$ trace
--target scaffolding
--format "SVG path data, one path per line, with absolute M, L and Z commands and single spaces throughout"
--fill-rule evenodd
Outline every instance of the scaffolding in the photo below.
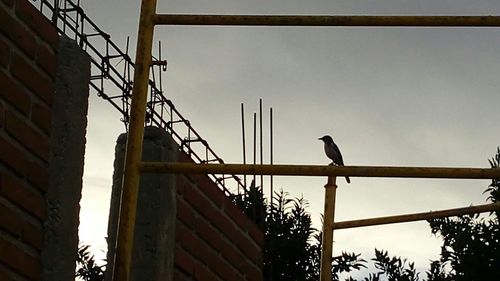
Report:
M 340 176 L 377 177 L 438 178 L 452 178 L 489 179 L 500 178 L 500 169 L 407 167 L 306 166 L 302 165 L 262 165 L 218 164 L 155 163 L 141 162 L 143 135 L 147 112 L 147 98 L 150 69 L 153 64 L 151 55 L 154 29 L 155 25 L 204 25 L 279 26 L 412 26 L 433 27 L 438 26 L 461 27 L 500 27 L 500 17 L 496 16 L 300 16 L 222 15 L 166 15 L 156 14 L 156 0 L 142 0 L 136 51 L 136 57 L 129 126 L 125 160 L 125 166 L 116 251 L 113 273 L 113 280 L 130 280 L 130 272 L 139 179 L 141 173 L 161 172 L 166 173 L 203 173 L 277 175 L 328 176 L 328 181 L 325 187 L 325 202 L 320 281 L 331 280 L 331 273 L 333 230 L 336 229 L 412 221 L 490 211 L 500 210 L 500 203 L 431 212 L 342 222 L 334 222 L 336 187 L 335 177 Z
M 133 85 L 132 76 L 135 70 L 135 65 L 129 54 L 129 42 L 128 37 L 124 48 L 120 48 L 117 43 L 112 40 L 110 35 L 100 28 L 85 12 L 80 6 L 80 0 L 33 0 L 36 8 L 57 28 L 58 32 L 74 40 L 84 50 L 91 56 L 91 73 L 90 82 L 91 90 L 99 97 L 110 103 L 122 116 L 121 120 L 128 129 L 130 115 L 130 107 Z M 148 81 L 149 88 L 146 111 L 146 124 L 156 126 L 165 130 L 196 163 L 224 163 L 223 159 L 216 154 L 205 139 L 196 131 L 190 121 L 181 114 L 170 99 L 165 98 L 161 74 L 167 70 L 167 61 L 162 59 L 161 50 L 161 42 L 159 42 L 158 54 L 151 57 L 152 63 L 150 69 L 151 77 Z M 232 194 L 231 190 L 246 190 L 245 184 L 235 174 L 207 174 L 226 195 Z

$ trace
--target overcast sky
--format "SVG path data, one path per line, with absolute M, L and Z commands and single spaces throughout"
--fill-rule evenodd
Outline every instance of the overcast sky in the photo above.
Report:
M 268 137 L 269 106 L 274 109 L 275 164 L 329 164 L 318 137 L 330 134 L 341 149 L 346 165 L 424 166 L 453 167 L 489 167 L 487 159 L 492 157 L 500 143 L 498 107 L 500 103 L 500 30 L 493 28 L 382 28 L 242 27 L 161 27 L 156 28 L 155 41 L 162 40 L 163 55 L 168 61 L 168 69 L 163 78 L 167 96 L 226 163 L 241 163 L 240 103 L 245 103 L 247 128 L 250 128 L 252 113 L 258 110 L 258 99 L 263 98 L 265 111 L 264 118 L 265 162 L 269 160 Z M 438 180 L 354 178 L 349 186 L 341 179 L 337 194 L 336 221 L 451 208 L 485 203 L 485 196 L 481 194 L 491 181 L 484 180 Z M 162 13 L 375 15 L 500 15 L 500 2 L 491 0 L 367 1 L 340 0 L 336 1 L 258 0 L 166 1 L 158 0 L 158 11 Z M 124 129 L 119 115 L 104 101 L 92 96 L 90 103 L 85 173 L 81 215 L 80 238 L 83 242 L 93 244 L 95 249 L 105 249 L 105 241 L 115 139 Z M 412 259 L 421 272 L 428 268 L 428 259 L 436 259 L 440 250 L 440 241 L 431 234 L 426 222 L 343 230 L 335 233 L 334 252 L 347 251 L 362 252 L 366 260 L 372 258 L 375 247 Z M 122 47 L 128 34 L 134 47 L 140 1 L 122 0 L 86 0 L 81 4 L 88 15 Z M 303 195 L 310 205 L 309 210 L 317 227 L 323 207 L 324 178 L 280 177 L 275 179 L 275 189 L 282 188 L 294 197 Z M 251 139 L 251 131 L 247 130 L 247 145 Z

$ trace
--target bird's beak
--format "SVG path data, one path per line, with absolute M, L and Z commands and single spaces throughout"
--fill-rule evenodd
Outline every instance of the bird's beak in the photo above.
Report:
M 318 138 L 318 140 L 322 140 L 322 138 Z

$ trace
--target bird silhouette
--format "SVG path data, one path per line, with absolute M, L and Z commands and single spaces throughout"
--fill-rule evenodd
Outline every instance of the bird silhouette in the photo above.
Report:
M 331 136 L 327 135 L 324 136 L 318 139 L 324 141 L 324 147 L 325 153 L 329 159 L 330 158 L 333 162 L 329 165 L 334 164 L 341 166 L 344 166 L 344 164 L 342 156 L 340 151 L 338 147 L 333 140 Z M 350 184 L 350 179 L 347 175 L 345 178 L 348 184 L 349 182 Z

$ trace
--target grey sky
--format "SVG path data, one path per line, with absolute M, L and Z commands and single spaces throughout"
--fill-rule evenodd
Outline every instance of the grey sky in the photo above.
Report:
M 258 110 L 258 98 L 263 97 L 267 121 L 269 105 L 275 109 L 275 163 L 298 164 L 328 164 L 318 137 L 330 133 L 340 147 L 347 165 L 438 166 L 488 167 L 487 159 L 492 157 L 500 141 L 498 108 L 500 83 L 500 30 L 492 28 L 343 28 L 251 27 L 156 27 L 155 40 L 162 40 L 163 54 L 168 61 L 168 70 L 163 78 L 166 95 L 226 162 L 241 162 L 240 102 L 246 103 L 246 123 L 251 123 L 251 113 Z M 485 196 L 481 194 L 490 181 L 382 179 L 352 178 L 352 184 L 347 186 L 341 181 L 337 199 L 337 220 L 343 220 L 464 206 L 484 203 Z M 444 15 L 500 15 L 500 1 L 352 1 L 242 1 L 159 1 L 158 10 L 163 13 L 277 14 Z M 93 97 L 91 101 L 85 176 L 85 190 L 82 208 L 81 238 L 103 247 L 111 178 L 114 141 L 123 128 L 118 115 L 104 102 Z M 435 259 L 439 251 L 439 241 L 432 237 L 425 222 L 339 231 L 335 235 L 334 251 L 346 250 L 366 253 L 365 258 L 371 258 L 375 247 L 386 249 L 392 254 L 405 256 L 415 261 L 420 269 L 426 269 L 429 259 Z M 81 3 L 88 15 L 123 46 L 127 35 L 131 35 L 134 49 L 140 1 L 92 1 Z M 279 177 L 275 181 L 275 188 L 282 188 L 293 196 L 303 195 L 309 202 L 314 221 L 319 227 L 319 215 L 322 211 L 324 178 Z

